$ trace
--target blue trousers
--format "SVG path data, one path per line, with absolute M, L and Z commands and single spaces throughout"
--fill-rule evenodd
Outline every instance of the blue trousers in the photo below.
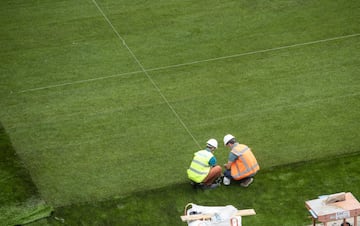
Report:
M 232 176 L 231 175 L 231 170 L 225 170 L 223 174 L 224 174 L 224 176 L 232 180 L 234 180 Z M 240 179 L 239 181 L 241 182 L 241 181 L 255 176 L 255 174 L 253 174 L 245 178 Z

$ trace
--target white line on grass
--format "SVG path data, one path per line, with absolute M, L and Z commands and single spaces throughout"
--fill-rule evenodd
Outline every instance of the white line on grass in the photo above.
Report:
M 126 43 L 125 41 L 115 28 L 111 22 L 105 14 L 97 3 L 96 0 L 93 0 L 93 2 L 104 18 L 110 26 L 116 35 L 129 52 L 134 60 L 135 60 L 141 69 L 141 70 L 147 77 L 152 84 L 158 92 L 162 98 L 168 106 L 184 128 L 192 138 L 199 148 L 201 148 L 201 147 L 198 142 L 178 114 L 157 85 L 145 69 L 141 62 L 138 59 L 133 52 Z
M 286 104 L 282 105 L 272 106 L 269 105 L 262 109 L 258 109 L 258 110 L 254 109 L 235 114 L 230 114 L 222 117 L 212 118 L 211 122 L 220 121 L 221 121 L 233 118 L 244 118 L 248 119 L 248 115 L 254 116 L 254 115 L 258 114 L 262 114 L 268 112 L 275 112 L 280 111 L 286 108 L 298 108 L 306 106 L 308 106 L 320 103 L 324 103 L 325 101 L 329 101 L 333 100 L 342 99 L 349 97 L 356 97 L 360 95 L 360 92 L 356 92 L 358 93 L 347 94 L 339 96 L 334 96 L 322 98 L 312 99 L 308 101 L 295 103 L 296 104 Z M 198 127 L 202 125 L 208 125 L 209 123 L 207 120 L 205 123 L 201 123 L 194 125 Z
M 201 63 L 214 61 L 226 59 L 239 57 L 248 55 L 252 55 L 260 53 L 264 53 L 279 50 L 291 48 L 308 45 L 314 44 L 331 41 L 342 39 L 350 38 L 352 37 L 359 36 L 360 34 L 360 33 L 356 33 L 358 34 L 353 34 L 349 35 L 341 36 L 325 39 L 296 44 L 278 47 L 267 49 L 254 51 L 243 53 L 220 57 L 201 60 L 186 63 L 180 64 L 161 67 L 150 69 L 147 70 L 149 71 L 162 70 L 172 68 L 191 65 Z
M 24 90 L 17 92 L 19 93 L 23 93 L 27 92 L 36 91 L 53 88 L 65 86 L 79 84 L 84 83 L 101 80 L 117 77 L 127 75 L 133 74 L 142 73 L 142 71 L 133 71 L 135 72 L 130 72 L 119 74 L 112 75 L 108 76 L 99 77 L 90 79 L 80 80 L 77 81 L 64 83 L 52 85 L 41 87 Z
M 47 89 L 77 84 L 90 82 L 112 78 L 118 77 L 126 75 L 135 74 L 154 71 L 162 70 L 191 65 L 208 62 L 233 58 L 262 53 L 297 47 L 315 44 L 332 41 L 354 37 L 359 36 L 360 32 L 355 34 L 335 37 L 326 39 L 318 40 L 290 45 L 260 50 L 242 53 L 231 55 L 201 60 L 190 62 L 185 63 L 154 68 L 147 69 L 141 68 L 144 70 L 139 71 L 129 72 L 117 74 L 109 76 L 100 77 L 89 79 L 81 80 L 73 82 L 64 83 L 35 88 L 27 89 L 16 92 L 18 93 L 22 93 Z M 124 39 L 120 38 L 125 46 L 126 46 Z M 118 35 L 116 31 L 114 32 Z M 109 22 L 107 18 L 108 24 Z M 112 27 L 114 30 L 113 26 Z

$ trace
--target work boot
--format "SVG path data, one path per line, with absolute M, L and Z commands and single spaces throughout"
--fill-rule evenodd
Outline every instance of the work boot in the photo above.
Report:
M 244 181 L 239 184 L 243 187 L 247 187 L 252 183 L 254 179 L 251 177 L 252 178 L 248 178 Z
M 214 189 L 220 186 L 220 184 L 213 184 L 209 185 L 204 185 L 203 188 L 204 190 L 213 189 Z
M 190 184 L 192 185 L 193 189 L 202 188 L 204 185 L 201 183 L 197 183 L 193 181 L 191 181 Z
M 221 184 L 223 180 L 223 176 L 219 177 L 215 180 L 216 185 L 217 184 Z

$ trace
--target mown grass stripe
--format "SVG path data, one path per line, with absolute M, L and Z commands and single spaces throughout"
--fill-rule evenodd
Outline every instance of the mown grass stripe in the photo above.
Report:
M 58 88 L 58 87 L 74 85 L 84 83 L 113 78 L 128 75 L 163 70 L 186 66 L 203 63 L 227 59 L 240 57 L 250 55 L 252 55 L 280 50 L 304 46 L 322 43 L 327 42 L 356 37 L 360 35 L 360 33 L 356 33 L 350 35 L 340 36 L 324 39 L 307 42 L 290 45 L 283 46 L 260 50 L 253 51 L 242 53 L 225 56 L 212 58 L 201 60 L 189 62 L 181 64 L 171 65 L 161 67 L 153 68 L 148 69 L 142 68 L 143 70 L 128 72 L 107 76 L 99 77 L 90 79 L 75 81 L 73 82 L 63 83 L 36 88 L 32 88 L 19 91 L 16 93 L 24 93 L 43 90 L 45 89 Z M 123 44 L 126 45 L 125 41 L 123 41 Z

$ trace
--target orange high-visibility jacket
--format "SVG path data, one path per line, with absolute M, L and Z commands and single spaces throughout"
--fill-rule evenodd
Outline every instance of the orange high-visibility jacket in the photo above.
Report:
M 231 151 L 234 154 L 239 157 L 231 164 L 231 175 L 235 180 L 239 180 L 255 174 L 260 168 L 258 163 L 250 148 L 248 146 L 241 144 L 235 143 Z

